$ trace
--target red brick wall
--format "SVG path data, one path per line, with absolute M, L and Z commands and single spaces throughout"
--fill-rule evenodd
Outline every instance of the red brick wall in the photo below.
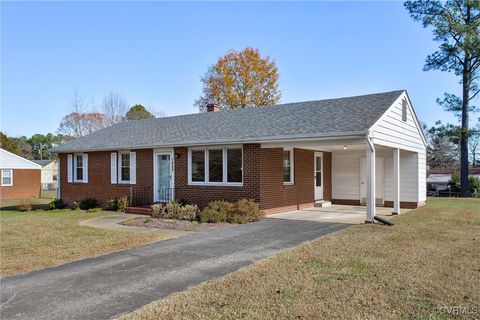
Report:
M 243 147 L 243 186 L 210 186 L 188 185 L 188 149 L 185 147 L 175 148 L 175 152 L 178 156 L 175 160 L 175 198 L 179 199 L 183 199 L 191 203 L 197 204 L 201 208 L 205 207 L 210 201 L 222 199 L 233 202 L 237 201 L 243 198 L 252 199 L 258 202 L 260 199 L 259 191 L 260 187 L 260 172 L 258 166 L 261 149 L 259 144 L 245 144 Z
M 294 149 L 294 185 L 284 185 L 283 180 L 283 148 L 276 148 L 274 149 L 261 149 L 260 169 L 261 173 L 261 207 L 269 213 L 293 210 L 304 207 L 311 207 L 314 203 L 314 151 L 301 149 Z
M 40 193 L 41 185 L 41 169 L 13 169 L 13 186 L 0 186 L 0 199 L 24 199 L 34 197 L 39 197 Z
M 136 185 L 124 184 L 111 184 L 111 152 L 88 152 L 88 183 L 67 183 L 67 154 L 59 154 L 60 164 L 60 180 L 61 196 L 64 201 L 70 205 L 75 201 L 91 197 L 96 198 L 103 206 L 110 198 L 119 197 L 130 194 L 130 188 L 132 188 L 133 198 L 145 198 L 144 202 L 153 203 L 153 149 L 144 149 L 142 150 L 131 150 L 136 152 Z
M 301 149 L 294 149 L 294 185 L 289 186 L 283 184 L 283 149 L 261 149 L 259 144 L 244 144 L 243 149 L 243 186 L 210 186 L 188 185 L 188 156 L 186 147 L 175 148 L 175 199 L 183 199 L 202 208 L 211 201 L 221 199 L 233 202 L 243 198 L 252 199 L 260 203 L 262 208 L 270 213 L 314 206 L 314 151 Z M 110 152 L 90 152 L 88 163 L 88 183 L 67 183 L 67 154 L 60 154 L 60 169 L 61 197 L 70 205 L 75 201 L 90 197 L 98 199 L 103 206 L 110 198 L 131 194 L 129 189 L 133 187 L 134 196 L 140 193 L 146 198 L 146 202 L 153 203 L 153 149 L 137 150 L 137 185 L 110 184 Z M 331 199 L 331 153 L 324 153 L 324 199 Z

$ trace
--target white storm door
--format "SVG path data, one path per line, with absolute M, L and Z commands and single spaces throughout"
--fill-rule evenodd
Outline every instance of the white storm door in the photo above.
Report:
M 156 189 L 157 195 L 156 200 L 159 202 L 166 202 L 170 201 L 174 199 L 174 189 L 173 174 L 173 170 L 172 153 L 156 153 Z
M 315 196 L 315 200 L 323 200 L 323 153 L 316 152 L 315 155 L 314 174 Z

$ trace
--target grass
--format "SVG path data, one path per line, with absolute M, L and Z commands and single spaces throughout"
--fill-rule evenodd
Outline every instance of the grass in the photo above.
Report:
M 426 206 L 394 218 L 395 226 L 389 227 L 378 225 L 357 225 L 309 243 L 301 247 L 260 262 L 223 278 L 209 282 L 150 304 L 121 318 L 125 320 L 169 319 L 384 319 L 422 319 L 479 318 L 480 311 L 480 201 L 476 199 L 429 199 Z M 456 315 L 448 314 L 449 307 L 458 307 L 470 314 Z
M 77 225 L 80 221 L 90 218 L 113 213 L 100 212 L 88 213 L 83 211 L 63 210 L 41 211 L 22 212 L 2 209 L 0 213 L 0 275 L 8 275 L 61 264 L 83 258 L 89 257 L 138 246 L 164 239 L 168 236 L 161 232 L 135 233 L 127 231 L 105 230 Z

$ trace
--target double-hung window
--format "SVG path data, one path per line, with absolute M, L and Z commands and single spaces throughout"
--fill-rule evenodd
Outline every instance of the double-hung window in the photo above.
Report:
M 1 186 L 12 186 L 13 184 L 13 170 L 11 169 L 2 169 L 1 172 Z
M 119 177 L 120 183 L 130 183 L 130 152 L 123 152 L 119 153 Z
M 294 181 L 293 176 L 294 176 L 293 169 L 294 160 L 293 159 L 293 149 L 284 149 L 283 152 L 283 180 L 284 184 L 288 185 L 289 184 L 293 184 Z
M 234 146 L 230 147 L 193 148 L 189 150 L 189 155 L 188 159 L 189 163 L 189 184 L 231 185 L 242 185 L 243 179 L 243 158 L 242 147 Z
M 84 164 L 83 161 L 83 154 L 75 154 L 74 159 L 74 178 L 75 182 L 81 182 L 84 180 L 83 173 Z

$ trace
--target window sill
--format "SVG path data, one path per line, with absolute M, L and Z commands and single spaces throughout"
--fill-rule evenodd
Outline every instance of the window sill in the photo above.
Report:
M 12 184 L 3 184 L 0 186 L 5 187 L 11 187 L 14 185 Z
M 214 183 L 196 182 L 189 182 L 188 185 L 191 186 L 204 186 L 221 187 L 243 187 L 243 183 Z
M 283 185 L 286 186 L 294 186 L 294 183 L 292 182 L 284 182 Z

